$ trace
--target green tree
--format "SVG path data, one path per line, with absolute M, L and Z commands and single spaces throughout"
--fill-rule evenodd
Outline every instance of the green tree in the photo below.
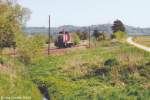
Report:
M 24 8 L 16 2 L 11 2 L 11 0 L 0 0 L 0 51 L 1 55 L 2 53 L 3 48 L 8 47 L 13 47 L 17 45 L 17 47 L 19 43 L 25 39 L 19 37 L 23 37 L 23 35 L 21 31 L 22 26 L 26 24 L 24 23 L 29 19 L 31 11 L 30 13 L 29 9 L 25 8 Z
M 76 33 L 79 37 L 81 41 L 82 40 L 87 40 L 88 38 L 88 33 L 85 31 L 82 32 L 78 30 Z
M 94 36 L 96 39 L 96 41 L 99 36 L 99 31 L 98 30 L 94 30 L 93 34 L 93 38 Z
M 124 25 L 120 20 L 116 20 L 115 22 L 114 20 L 114 23 L 112 27 L 113 32 L 112 37 L 113 38 L 117 38 L 115 39 L 121 40 L 126 37 L 126 34 Z
M 98 41 L 107 39 L 106 38 L 106 33 L 104 32 L 99 32 L 98 30 L 94 30 L 93 35 L 93 37 Z
M 5 47 L 11 47 L 14 41 L 14 36 L 13 31 L 10 25 L 11 24 L 7 24 L 8 22 L 6 19 L 0 16 L 0 48 L 3 49 Z
M 6 0 L 8 1 L 0 1 L 0 48 L 2 49 L 6 47 L 10 47 L 13 46 L 14 42 L 16 42 L 16 38 L 21 32 L 21 28 L 24 22 L 25 23 L 29 17 L 30 13 L 28 9 L 26 8 L 21 7 L 20 5 L 16 3 L 14 6 L 14 4 L 9 1 L 11 0 Z
M 100 32 L 98 37 L 98 41 L 105 40 L 106 38 L 106 33 L 104 32 Z
M 12 43 L 13 41 L 14 43 L 14 34 L 13 33 L 14 31 L 12 27 L 12 22 L 11 24 L 10 18 L 7 14 L 9 10 L 9 7 L 8 6 L 4 4 L 0 4 L 0 10 L 1 8 L 0 13 L 0 49 L 3 49 L 5 47 L 10 47 Z
M 112 27 L 113 33 L 118 32 L 116 31 L 120 31 L 125 32 L 125 28 L 123 23 L 119 20 L 115 20 Z

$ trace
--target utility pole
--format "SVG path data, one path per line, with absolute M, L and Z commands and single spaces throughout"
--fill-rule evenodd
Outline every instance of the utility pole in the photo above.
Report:
M 90 26 L 89 27 L 89 49 L 91 47 L 91 43 L 90 45 L 91 39 L 91 33 L 90 35 L 91 31 Z
M 13 44 L 13 53 L 14 63 L 15 65 L 15 61 L 16 51 L 16 42 L 13 42 L 12 46 Z
M 49 17 L 49 26 L 48 39 L 48 55 L 50 55 L 50 47 L 51 41 L 50 36 L 51 38 L 51 33 L 50 26 L 51 28 L 50 23 L 50 15 Z

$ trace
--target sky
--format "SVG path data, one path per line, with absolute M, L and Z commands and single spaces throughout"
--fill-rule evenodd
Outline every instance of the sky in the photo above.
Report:
M 118 19 L 122 21 L 124 24 L 137 27 L 150 27 L 150 0 L 18 0 L 18 1 L 21 5 L 30 9 L 32 13 L 31 16 L 30 20 L 27 22 L 27 26 L 42 27 L 48 27 L 48 16 L 51 15 L 51 26 L 56 27 L 64 25 L 65 25 L 86 26 L 100 24 L 108 24 L 108 23 L 112 24 L 114 20 Z

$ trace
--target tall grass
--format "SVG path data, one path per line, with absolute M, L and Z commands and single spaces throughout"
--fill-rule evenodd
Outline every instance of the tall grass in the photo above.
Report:
M 150 62 L 150 53 L 146 52 L 124 43 L 106 41 L 102 41 L 104 42 L 97 43 L 97 47 L 92 49 L 76 51 L 73 51 L 64 55 L 56 56 L 52 56 L 40 59 L 35 62 L 28 67 L 32 79 L 37 85 L 41 85 L 43 82 L 48 88 L 49 94 L 53 100 L 57 99 L 58 100 L 74 100 L 78 99 L 83 100 L 111 100 L 109 99 L 116 100 L 135 100 L 139 99 L 144 100 L 148 100 L 149 96 L 149 92 L 147 88 L 145 88 L 145 84 L 149 83 L 149 78 L 150 73 L 149 72 L 150 68 L 149 67 L 148 62 Z M 109 61 L 108 65 L 105 63 Z

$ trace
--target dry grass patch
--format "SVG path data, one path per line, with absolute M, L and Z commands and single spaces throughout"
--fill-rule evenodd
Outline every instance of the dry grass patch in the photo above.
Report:
M 11 66 L 7 64 L 2 64 L 4 65 L 0 64 L 0 70 L 1 68 L 0 73 L 5 74 L 11 75 L 12 77 L 16 77 L 16 72 Z
M 138 37 L 134 38 L 134 40 L 135 42 L 145 46 L 150 47 L 150 36 L 140 36 L 142 37 Z
M 141 64 L 142 60 L 144 59 L 144 55 L 143 54 L 131 53 L 124 53 L 122 52 L 118 54 L 118 59 L 119 61 L 122 65 L 126 65 L 131 66 Z

